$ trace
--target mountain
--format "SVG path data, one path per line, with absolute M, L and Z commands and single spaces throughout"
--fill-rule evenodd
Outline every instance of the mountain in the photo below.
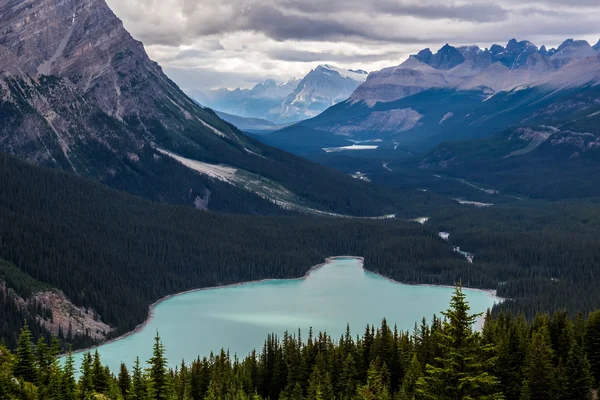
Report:
M 211 110 L 200 106 L 181 91 L 147 55 L 141 42 L 134 40 L 103 0 L 10 0 L 0 4 L 0 150 L 32 163 L 63 169 L 82 176 L 93 178 L 112 187 L 154 200 L 222 211 L 256 214 L 301 212 L 361 215 L 379 215 L 393 212 L 394 194 L 384 194 L 377 188 L 257 142 L 220 118 Z M 264 93 L 272 93 L 265 85 Z
M 310 71 L 297 87 L 285 100 L 278 110 L 272 110 L 270 114 L 275 115 L 275 119 L 289 121 L 295 121 L 313 117 L 319 114 L 326 109 L 331 106 L 347 99 L 360 84 L 365 81 L 368 75 L 365 71 L 357 71 L 345 70 L 329 65 L 321 65 Z
M 362 70 L 346 70 L 329 65 L 320 65 L 308 73 L 302 80 L 292 80 L 282 84 L 278 84 L 273 80 L 267 80 L 251 89 L 242 90 L 238 88 L 232 91 L 225 89 L 214 90 L 198 96 L 197 100 L 207 106 L 226 113 L 242 117 L 264 119 L 279 124 L 287 124 L 313 117 L 333 105 L 347 99 L 358 86 L 366 80 L 368 73 Z
M 270 79 L 257 84 L 251 89 L 240 89 L 230 90 L 225 88 L 203 92 L 199 94 L 193 94 L 195 98 L 202 104 L 209 107 L 229 114 L 247 118 L 269 119 L 273 117 L 271 110 L 279 108 L 284 100 L 295 90 L 300 80 L 293 79 L 283 83 L 278 83 L 274 80 Z
M 337 135 L 356 141 L 378 141 L 378 150 L 401 147 L 416 151 L 430 148 L 447 140 L 487 136 L 533 117 L 545 107 L 549 107 L 552 99 L 557 101 L 597 83 L 600 69 L 597 51 L 585 41 L 567 40 L 557 49 L 540 48 L 527 41 L 518 41 L 513 39 L 505 46 L 494 45 L 489 49 L 481 49 L 475 46 L 457 47 L 446 45 L 434 54 L 428 48 L 410 57 L 402 65 L 371 73 L 365 83 L 358 87 L 348 100 L 331 107 L 315 118 L 300 122 L 294 130 L 301 136 L 303 127 L 314 143 L 313 152 L 318 152 L 323 145 L 314 140 L 316 131 Z M 586 103 L 572 103 L 574 111 L 586 110 L 596 100 L 588 98 Z M 273 137 L 289 131 L 273 132 Z

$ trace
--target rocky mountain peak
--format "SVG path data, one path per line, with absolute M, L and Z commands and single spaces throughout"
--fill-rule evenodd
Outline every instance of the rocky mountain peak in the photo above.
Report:
M 575 40 L 571 38 L 566 40 L 558 47 L 557 51 L 562 51 L 568 48 L 570 49 L 577 48 L 587 48 L 591 47 L 587 41 L 583 40 Z
M 416 55 L 414 57 L 420 61 L 436 69 L 444 70 L 448 70 L 460 64 L 465 61 L 462 53 L 456 48 L 447 44 L 433 54 L 429 48 L 422 50 Z
M 593 47 L 596 51 L 600 51 L 600 39 Z
M 496 44 L 494 44 L 490 47 L 490 51 L 492 55 L 496 55 L 501 53 L 504 52 L 504 47 L 500 45 Z
M 168 136 L 173 143 L 177 142 L 184 131 L 194 131 L 199 135 L 220 136 L 235 141 L 240 138 L 234 130 L 211 112 L 202 108 L 182 92 L 147 55 L 142 43 L 132 38 L 104 0 L 6 0 L 0 4 L 0 103 L 5 108 L 15 110 L 12 122 L 0 127 L 0 143 L 16 154 L 26 151 L 31 161 L 63 166 L 68 169 L 98 177 L 114 174 L 116 170 L 103 163 L 96 163 L 97 157 L 116 160 L 126 154 L 135 154 L 142 146 Z

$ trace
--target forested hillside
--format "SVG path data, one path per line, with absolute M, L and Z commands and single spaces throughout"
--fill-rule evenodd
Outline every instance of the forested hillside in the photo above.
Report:
M 431 220 L 424 226 L 399 220 L 367 220 L 297 217 L 254 217 L 203 212 L 186 207 L 167 206 L 147 201 L 62 172 L 38 168 L 3 156 L 0 161 L 0 258 L 13 264 L 32 279 L 62 290 L 74 304 L 95 310 L 101 320 L 113 327 L 112 336 L 129 331 L 145 319 L 150 304 L 164 296 L 189 289 L 267 278 L 289 278 L 302 276 L 312 266 L 333 255 L 365 256 L 365 268 L 403 282 L 423 284 L 453 284 L 461 279 L 469 287 L 497 289 L 500 296 L 511 297 L 499 307 L 522 311 L 531 319 L 537 312 L 566 308 L 571 315 L 596 309 L 600 303 L 598 282 L 600 243 L 596 233 L 600 224 L 597 203 L 565 203 L 561 205 L 502 206 L 481 210 L 455 204 L 429 209 Z M 14 317 L 3 326 L 3 338 L 14 345 L 24 314 L 11 305 Z M 476 255 L 472 265 L 452 250 L 452 243 Z M 439 238 L 437 232 L 450 231 L 450 244 Z
M 69 354 L 63 367 L 56 362 L 57 343 L 49 345 L 42 340 L 34 347 L 28 329 L 22 330 L 16 354 L 10 354 L 6 348 L 0 346 L 0 395 L 1 399 L 41 398 L 69 400 L 79 398 L 134 399 L 163 400 L 211 400 L 215 399 L 250 400 L 356 400 L 423 399 L 452 400 L 458 399 L 555 400 L 593 399 L 600 380 L 600 311 L 571 319 L 564 313 L 540 314 L 529 324 L 521 315 L 501 314 L 496 317 L 487 316 L 481 332 L 474 332 L 472 325 L 478 316 L 471 314 L 461 288 L 457 288 L 448 309 L 441 318 L 434 316 L 429 325 L 425 317 L 412 333 L 400 331 L 383 321 L 380 327 L 367 326 L 362 336 L 354 336 L 350 329 L 339 338 L 332 338 L 325 333 L 301 332 L 268 337 L 261 350 L 242 358 L 229 354 L 225 349 L 187 364 L 184 360 L 175 370 L 168 370 L 164 347 L 157 332 L 152 358 L 137 361 L 131 371 L 123 364 L 118 372 L 103 367 L 99 353 L 85 355 L 78 382 L 75 378 L 77 367 Z
M 0 258 L 10 262 L 34 279 L 62 290 L 76 305 L 94 309 L 102 320 L 115 328 L 113 335 L 121 334 L 132 329 L 146 318 L 149 304 L 164 296 L 189 289 L 268 278 L 295 278 L 303 275 L 314 265 L 331 255 L 352 254 L 365 256 L 369 264 L 380 262 L 381 254 L 387 253 L 399 270 L 419 267 L 425 264 L 458 267 L 464 263 L 436 234 L 417 224 L 395 220 L 387 221 L 297 217 L 253 217 L 202 212 L 191 208 L 162 205 L 144 200 L 62 172 L 38 168 L 0 155 Z M 12 325 L 3 330 L 6 334 L 18 331 L 18 326 Z

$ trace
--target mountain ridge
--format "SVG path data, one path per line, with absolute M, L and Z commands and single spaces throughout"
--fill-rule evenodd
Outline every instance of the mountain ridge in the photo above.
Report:
M 274 79 L 269 79 L 257 84 L 251 89 L 218 89 L 196 95 L 197 100 L 201 103 L 222 112 L 241 117 L 265 119 L 277 124 L 285 124 L 294 123 L 317 115 L 328 107 L 339 102 L 347 99 L 357 86 L 365 80 L 368 73 L 362 70 L 347 70 L 327 64 L 320 64 L 301 79 L 292 79 L 282 83 L 277 83 Z

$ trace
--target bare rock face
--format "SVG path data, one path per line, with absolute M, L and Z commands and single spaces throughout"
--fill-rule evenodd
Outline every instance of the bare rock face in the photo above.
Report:
M 54 165 L 83 174 L 100 177 L 115 174 L 115 166 L 100 160 L 128 158 L 146 144 L 167 142 L 172 146 L 190 142 L 189 132 L 194 132 L 193 145 L 201 147 L 204 140 L 213 141 L 215 136 L 235 142 L 240 140 L 238 133 L 209 110 L 200 107 L 185 95 L 163 72 L 159 65 L 149 59 L 141 42 L 134 40 L 103 0 L 6 0 L 0 4 L 0 149 L 33 162 Z

